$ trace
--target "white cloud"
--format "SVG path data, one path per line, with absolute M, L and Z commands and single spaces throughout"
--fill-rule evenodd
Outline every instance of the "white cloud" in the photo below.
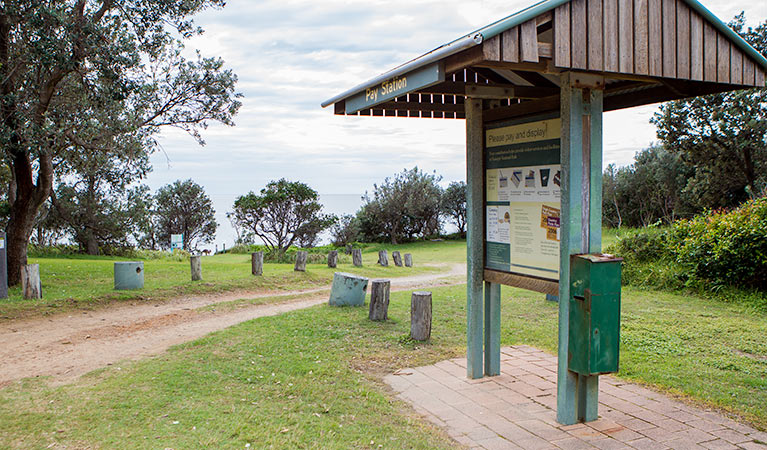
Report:
M 153 189 L 177 179 L 191 178 L 203 185 L 214 201 L 222 227 L 218 241 L 231 243 L 234 236 L 224 215 L 238 195 L 261 189 L 267 181 L 283 177 L 306 182 L 330 200 L 329 194 L 349 194 L 327 203 L 338 213 L 353 209 L 357 197 L 388 176 L 415 165 L 428 171 L 435 170 L 448 181 L 465 178 L 464 156 L 465 152 L 464 121 L 458 120 L 361 117 L 340 117 L 319 106 L 321 102 L 380 73 L 531 4 L 524 0 L 370 0 L 362 1 L 340 0 L 229 0 L 225 9 L 206 11 L 195 20 L 207 31 L 187 44 L 189 51 L 196 48 L 207 56 L 221 56 L 240 78 L 238 88 L 245 96 L 234 128 L 214 124 L 202 133 L 208 145 L 200 149 L 189 136 L 176 130 L 165 130 L 160 138 L 163 150 L 153 156 L 154 170 L 147 181 Z M 657 107 L 649 106 L 605 114 L 604 124 L 604 163 L 630 164 L 633 154 L 655 140 L 654 127 L 647 122 Z M 734 3 L 723 0 L 706 1 L 713 13 L 727 20 L 744 8 L 751 25 L 767 16 L 767 2 Z

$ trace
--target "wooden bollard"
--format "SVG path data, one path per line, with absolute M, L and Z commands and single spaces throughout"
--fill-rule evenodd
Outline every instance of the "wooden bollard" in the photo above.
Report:
M 191 281 L 197 281 L 202 280 L 201 255 L 190 255 Z
M 25 299 L 38 299 L 42 298 L 42 291 L 39 270 L 39 264 L 31 264 L 22 266 L 21 278 L 23 297 Z
M 296 257 L 295 262 L 294 271 L 301 271 L 305 273 L 307 260 L 308 252 L 304 251 L 296 251 Z
M 385 267 L 388 266 L 388 255 L 386 250 L 380 250 L 378 255 L 378 264 Z
M 264 255 L 262 251 L 258 251 L 260 252 L 255 252 L 251 254 L 252 275 L 260 276 L 263 275 L 263 267 Z
M 382 279 L 372 280 L 371 289 L 371 294 L 369 310 L 369 319 L 375 321 L 384 321 L 388 319 L 388 310 L 390 295 L 390 280 Z
M 357 267 L 361 267 L 362 265 L 362 254 L 361 249 L 352 249 L 352 253 L 353 265 Z
M 425 291 L 417 291 L 412 293 L 411 298 L 411 331 L 410 335 L 413 340 L 424 341 L 430 339 L 432 312 L 432 296 L 431 292 Z
M 347 244 L 345 247 L 345 254 L 349 255 L 350 254 L 352 253 L 353 248 L 352 244 Z
M 412 267 L 412 255 L 408 253 L 407 252 L 404 256 L 404 265 L 407 267 Z
M 328 253 L 327 261 L 328 267 L 333 268 L 337 268 L 338 252 L 339 251 L 333 250 Z
M 402 258 L 399 251 L 393 251 L 392 254 L 392 258 L 396 267 L 401 267 L 403 266 Z

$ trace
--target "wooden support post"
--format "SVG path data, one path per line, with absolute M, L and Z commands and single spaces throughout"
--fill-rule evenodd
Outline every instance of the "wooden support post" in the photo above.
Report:
M 399 251 L 393 251 L 392 254 L 392 258 L 394 262 L 395 266 L 400 267 L 404 266 L 403 265 L 402 259 L 401 255 Z
M 483 353 L 483 288 L 484 248 L 483 179 L 483 134 L 482 99 L 466 98 L 465 105 L 467 149 L 467 336 L 467 376 L 472 379 L 481 378 L 484 372 Z
M 380 250 L 378 254 L 378 264 L 385 267 L 388 266 L 388 255 L 386 250 Z
M 294 271 L 299 271 L 306 272 L 306 267 L 308 252 L 304 251 L 297 251 L 296 253 Z
M 390 280 L 382 279 L 372 280 L 371 287 L 371 295 L 369 309 L 369 319 L 373 321 L 384 321 L 388 319 L 388 310 L 390 295 Z
M 328 257 L 327 261 L 328 267 L 333 268 L 337 268 L 338 252 L 339 251 L 333 250 L 328 253 Z
M 352 249 L 352 253 L 353 265 L 357 267 L 361 267 L 362 265 L 362 256 L 361 249 Z
M 406 253 L 404 256 L 404 265 L 407 267 L 412 267 L 413 263 L 412 258 L 412 254 Z
M 557 407 L 557 422 L 566 425 L 597 419 L 598 393 L 598 376 L 582 376 L 568 370 L 570 275 L 570 256 L 575 254 L 601 251 L 601 207 L 602 139 L 603 83 L 584 83 L 577 74 L 565 73 L 561 79 L 561 117 L 562 121 L 561 156 L 562 172 L 559 304 Z
M 253 275 L 260 276 L 263 274 L 263 265 L 264 255 L 262 251 L 251 253 L 252 273 Z
M 500 305 L 500 298 L 501 284 L 495 283 L 485 282 L 485 303 L 484 307 L 485 321 L 484 325 L 485 339 L 484 360 L 485 366 L 484 371 L 485 375 L 492 376 L 500 375 L 500 330 L 501 326 Z
M 411 294 L 411 331 L 410 335 L 413 340 L 424 341 L 430 339 L 432 312 L 432 296 L 431 292 L 423 291 L 416 291 Z
M 202 280 L 201 255 L 191 255 L 190 258 L 191 280 L 194 281 L 198 281 Z
M 30 264 L 22 266 L 21 278 L 23 298 L 26 299 L 38 299 L 42 298 L 42 291 L 39 270 L 39 264 Z

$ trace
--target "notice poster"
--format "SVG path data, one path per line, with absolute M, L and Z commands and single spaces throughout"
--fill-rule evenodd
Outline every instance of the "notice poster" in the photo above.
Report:
M 486 199 L 486 268 L 555 280 L 559 278 L 560 207 L 561 187 L 560 144 L 560 121 L 555 115 L 526 121 L 505 122 L 488 126 L 485 135 Z

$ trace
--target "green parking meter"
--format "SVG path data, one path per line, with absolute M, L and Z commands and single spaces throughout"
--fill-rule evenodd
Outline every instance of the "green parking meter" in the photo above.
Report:
M 571 256 L 571 277 L 569 327 L 568 370 L 584 375 L 596 375 L 617 372 L 619 363 L 621 275 L 621 264 L 624 259 L 605 254 L 583 254 Z

